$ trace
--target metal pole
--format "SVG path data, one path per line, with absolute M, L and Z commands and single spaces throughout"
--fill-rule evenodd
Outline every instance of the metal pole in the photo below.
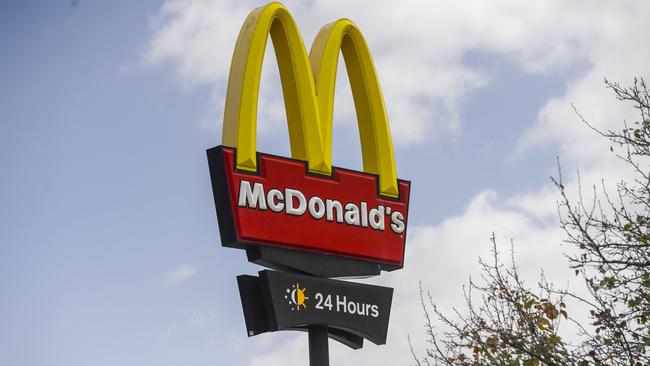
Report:
M 316 325 L 308 327 L 309 349 L 309 366 L 329 366 L 328 339 L 328 333 L 327 326 L 323 325 Z

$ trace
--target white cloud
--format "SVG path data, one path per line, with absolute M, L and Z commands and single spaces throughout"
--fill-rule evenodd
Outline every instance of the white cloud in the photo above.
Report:
M 568 102 L 602 94 L 600 80 L 605 76 L 627 79 L 643 70 L 649 59 L 650 50 L 643 46 L 648 29 L 647 16 L 650 12 L 648 2 L 627 1 L 619 2 L 596 1 L 548 1 L 531 4 L 514 1 L 481 2 L 459 1 L 454 2 L 404 1 L 397 6 L 394 1 L 383 0 L 371 2 L 334 0 L 305 2 L 291 2 L 287 4 L 297 21 L 308 47 L 319 26 L 341 17 L 349 17 L 359 24 L 371 47 L 382 83 L 395 141 L 399 144 L 425 141 L 437 136 L 452 137 L 461 132 L 459 114 L 467 93 L 488 83 L 490 76 L 486 70 L 466 65 L 463 60 L 469 51 L 486 52 L 512 60 L 528 73 L 549 73 L 566 70 L 570 66 L 586 65 L 588 72 L 569 83 L 566 96 L 548 105 L 540 115 L 540 124 L 522 140 L 520 149 L 572 128 L 564 125 L 550 127 L 547 118 L 570 125 L 566 119 L 570 114 L 555 111 L 569 106 Z M 223 95 L 236 35 L 248 11 L 263 3 L 245 1 L 239 2 L 196 0 L 168 0 L 152 22 L 153 36 L 144 54 L 144 62 L 153 65 L 168 63 L 173 65 L 180 82 L 187 87 L 205 84 L 213 85 Z M 260 120 L 272 124 L 283 120 L 283 102 L 279 92 L 275 65 L 265 61 L 261 94 Z M 350 98 L 338 98 L 336 108 L 341 119 L 350 120 L 354 116 Z M 267 57 L 273 59 L 273 52 L 267 52 Z M 584 109 L 599 105 L 590 103 Z
M 161 8 L 158 14 L 152 18 L 151 25 L 154 31 L 153 37 L 144 55 L 144 61 L 150 64 L 171 62 L 174 66 L 181 82 L 187 87 L 216 82 L 223 82 L 229 69 L 230 57 L 234 48 L 235 41 L 243 19 L 251 8 L 251 4 L 246 2 L 206 1 L 202 0 L 194 1 L 172 0 L 166 2 Z
M 615 99 L 612 92 L 604 87 L 603 78 L 627 84 L 631 83 L 634 77 L 650 77 L 647 66 L 650 61 L 650 48 L 641 45 L 647 43 L 646 36 L 650 30 L 647 17 L 650 12 L 650 2 L 595 2 L 579 7 L 574 7 L 569 13 L 573 22 L 561 15 L 564 20 L 558 22 L 557 37 L 562 36 L 566 39 L 589 67 L 577 78 L 568 82 L 565 94 L 549 101 L 539 113 L 537 123 L 528 130 L 520 139 L 518 148 L 520 152 L 528 151 L 533 147 L 553 142 L 559 143 L 563 160 L 590 166 L 603 164 L 603 159 L 607 160 L 612 156 L 608 152 L 608 142 L 604 139 L 595 139 L 593 134 L 580 123 L 578 117 L 572 109 L 571 104 L 594 126 L 602 130 L 622 128 L 621 121 L 635 121 L 634 111 L 626 105 Z
M 168 285 L 177 285 L 188 280 L 196 274 L 198 270 L 195 266 L 190 265 L 186 264 L 180 264 L 170 271 L 165 274 L 164 278 L 164 282 Z

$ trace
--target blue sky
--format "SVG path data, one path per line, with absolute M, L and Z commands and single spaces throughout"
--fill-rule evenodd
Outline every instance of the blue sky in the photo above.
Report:
M 235 38 L 246 13 L 264 3 L 191 0 L 98 2 L 100 1 L 2 1 L 0 9 L 0 365 L 280 365 L 306 362 L 306 335 L 288 333 L 246 337 L 234 276 L 261 269 L 245 262 L 244 252 L 220 247 L 204 149 L 219 145 L 225 85 Z M 476 271 L 476 258 L 487 253 L 492 230 L 506 247 L 512 238 L 526 273 L 534 279 L 542 265 L 561 282 L 565 277 L 555 205 L 557 194 L 548 183 L 558 155 L 568 173 L 579 169 L 587 182 L 622 175 L 606 150 L 578 120 L 569 107 L 572 102 L 595 124 L 608 129 L 633 113 L 615 102 L 601 84 L 604 76 L 627 83 L 635 76 L 646 76 L 650 52 L 642 39 L 647 30 L 648 3 L 636 2 L 563 2 L 522 6 L 505 0 L 489 5 L 377 1 L 372 8 L 359 1 L 288 3 L 308 46 L 319 27 L 341 16 L 357 21 L 373 52 L 391 121 L 399 176 L 413 181 L 406 268 L 375 280 L 397 288 L 388 345 L 355 351 L 332 345 L 332 358 L 339 364 L 410 363 L 405 334 L 421 335 L 416 281 L 422 280 L 443 306 L 455 305 L 462 294 L 460 286 Z M 289 152 L 277 72 L 271 54 L 265 61 L 259 120 L 259 151 L 285 155 Z M 334 164 L 359 169 L 360 157 L 353 109 L 344 73 L 340 73 L 335 107 Z M 567 174 L 568 185 L 576 182 L 572 174 Z

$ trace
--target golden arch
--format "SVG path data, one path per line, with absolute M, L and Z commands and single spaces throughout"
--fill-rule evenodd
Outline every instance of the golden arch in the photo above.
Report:
M 343 53 L 355 104 L 360 134 L 364 172 L 379 175 L 379 191 L 383 196 L 398 197 L 398 185 L 390 129 L 379 82 L 369 49 L 360 31 L 354 23 L 347 19 L 341 19 L 326 25 L 317 34 L 308 57 L 296 24 L 286 7 L 278 3 L 271 3 L 250 12 L 239 33 L 232 61 L 227 91 L 221 144 L 237 148 L 237 168 L 256 172 L 256 129 L 258 97 L 261 72 L 268 34 L 271 35 L 279 69 L 287 117 L 292 157 L 306 161 L 311 172 L 331 175 L 332 147 L 332 122 L 334 93 L 339 50 Z

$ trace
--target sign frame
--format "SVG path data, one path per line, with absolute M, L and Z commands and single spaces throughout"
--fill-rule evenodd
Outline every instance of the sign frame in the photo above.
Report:
M 274 234 L 271 223 L 263 220 L 275 219 L 282 224 L 289 220 L 296 221 L 300 219 L 283 213 L 269 214 L 270 210 L 257 214 L 256 219 L 242 222 L 240 218 L 243 212 L 247 214 L 250 210 L 237 204 L 239 188 L 234 176 L 245 177 L 250 180 L 265 178 L 262 170 L 258 173 L 238 170 L 234 165 L 237 150 L 223 146 L 218 146 L 207 151 L 214 198 L 218 219 L 222 246 L 246 249 L 249 259 L 271 268 L 296 270 L 324 277 L 370 276 L 379 274 L 379 270 L 389 271 L 401 268 L 404 262 L 408 221 L 408 210 L 410 195 L 410 181 L 398 180 L 401 195 L 397 198 L 383 197 L 379 195 L 369 195 L 388 212 L 393 206 L 402 219 L 403 229 L 401 233 L 392 232 L 390 218 L 381 216 L 383 232 L 366 227 L 358 227 L 331 222 L 308 220 L 305 225 L 314 225 L 315 230 L 310 231 L 308 226 L 298 228 L 306 232 L 302 235 L 311 238 L 313 244 L 307 245 L 293 237 L 288 240 L 284 238 L 292 233 Z M 337 181 L 334 177 L 340 175 L 349 179 L 359 177 L 365 179 L 364 183 L 374 182 L 369 190 L 376 190 L 377 176 L 344 168 L 333 167 L 331 177 L 309 174 L 306 162 L 269 154 L 257 153 L 258 166 L 274 163 L 276 167 L 282 168 L 285 163 L 292 164 L 292 171 L 299 178 L 290 182 L 297 184 L 300 179 L 308 183 L 319 182 L 340 189 L 352 188 Z M 241 233 L 251 226 L 266 235 L 246 236 Z M 356 240 L 347 236 L 350 231 L 356 236 Z M 259 225 L 267 225 L 269 233 L 262 229 Z M 330 230 L 325 236 L 322 232 L 323 228 Z M 286 250 L 272 250 L 265 248 L 277 248 Z M 360 192 L 367 196 L 368 192 Z M 347 192 L 348 196 L 355 194 Z M 333 195 L 329 198 L 339 198 Z M 292 249 L 294 253 L 285 249 Z

